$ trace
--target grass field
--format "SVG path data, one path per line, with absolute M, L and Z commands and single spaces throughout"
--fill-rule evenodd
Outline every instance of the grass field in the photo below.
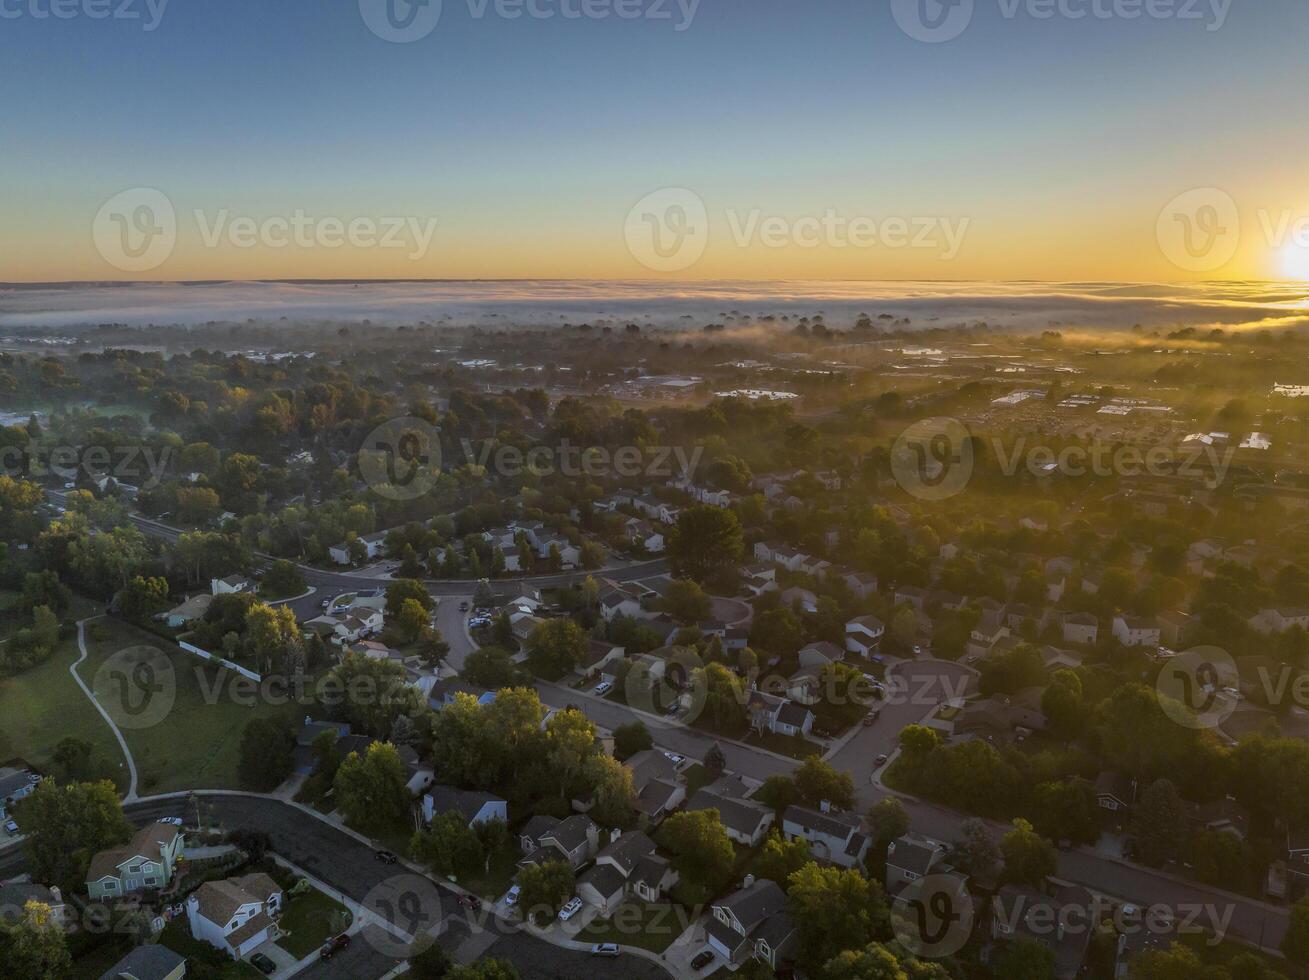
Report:
M 78 657 L 76 638 L 71 636 L 62 640 L 53 655 L 47 660 L 13 677 L 0 678 L 0 761 L 18 757 L 48 772 L 54 747 L 66 736 L 80 738 L 92 745 L 96 756 L 104 758 L 117 772 L 116 782 L 122 790 L 127 786 L 127 774 L 120 748 L 110 729 L 69 674 L 69 667 Z
M 318 890 L 314 889 L 303 894 L 288 898 L 278 926 L 287 934 L 277 940 L 276 944 L 299 960 L 318 950 L 329 937 L 347 929 L 353 917 L 344 906 Z
M 149 727 L 123 730 L 137 767 L 142 795 L 192 789 L 238 789 L 237 772 L 240 738 L 245 725 L 255 717 L 284 717 L 293 722 L 303 714 L 303 707 L 294 704 L 270 705 L 254 691 L 234 688 L 230 682 L 234 676 L 173 646 L 162 639 L 119 620 L 99 619 L 99 638 L 88 631 L 88 659 L 78 670 L 90 686 L 100 665 L 118 651 L 131 647 L 148 646 L 162 651 L 171 659 L 176 694 L 171 708 L 162 719 Z

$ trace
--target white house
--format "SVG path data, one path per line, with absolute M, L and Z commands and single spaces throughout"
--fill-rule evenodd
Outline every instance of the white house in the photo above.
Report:
M 1063 617 L 1062 626 L 1064 642 L 1082 645 L 1096 645 L 1098 638 L 1098 620 L 1094 615 L 1087 613 L 1073 613 Z
M 251 589 L 251 583 L 248 577 L 240 574 L 235 574 L 222 578 L 211 578 L 211 592 L 214 596 L 239 593 Z
M 848 621 L 845 628 L 845 650 L 856 653 L 866 658 L 872 658 L 880 652 L 880 645 L 885 633 L 885 626 L 880 619 L 871 615 L 864 615 Z
M 380 632 L 383 628 L 384 618 L 380 611 L 357 605 L 349 609 L 337 611 L 319 616 L 307 621 L 304 625 L 330 641 L 339 644 L 351 644 Z
M 120 898 L 125 895 L 150 890 L 163 890 L 171 881 L 178 861 L 184 853 L 184 837 L 177 827 L 156 821 L 139 830 L 126 845 L 98 852 L 92 859 L 87 875 L 87 894 L 92 901 L 107 901 Z
M 750 694 L 748 704 L 752 727 L 761 732 L 769 732 L 789 736 L 801 736 L 810 734 L 815 718 L 813 712 L 805 705 L 782 697 L 755 691 Z
M 1154 619 L 1144 617 L 1126 616 L 1116 616 L 1113 625 L 1113 636 L 1125 647 L 1158 647 L 1160 643 L 1160 627 Z
M 811 591 L 797 587 L 792 587 L 781 592 L 780 597 L 781 604 L 788 608 L 798 608 L 802 612 L 812 614 L 817 612 L 818 604 L 817 596 Z
M 491 793 L 464 790 L 438 783 L 423 798 L 422 809 L 424 821 L 429 824 L 437 816 L 454 810 L 465 817 L 469 828 L 496 820 L 507 822 L 507 802 Z
M 1309 609 L 1297 608 L 1272 608 L 1261 610 L 1249 620 L 1249 625 L 1258 632 L 1264 634 L 1278 634 L 1283 633 L 1294 627 L 1298 627 L 1309 630 Z
M 729 838 L 745 847 L 754 847 L 760 844 L 775 821 L 775 811 L 752 800 L 744 799 L 717 792 L 712 786 L 699 789 L 688 801 L 685 811 L 717 810 L 724 830 Z
M 362 553 L 365 560 L 374 559 L 380 557 L 384 550 L 388 531 L 379 531 L 371 534 L 358 536 L 357 540 L 362 547 Z M 329 548 L 329 557 L 336 563 L 342 565 L 350 565 L 353 561 L 351 553 L 351 542 L 347 540 Z
M 870 839 L 862 832 L 859 818 L 853 815 L 830 810 L 824 811 L 793 805 L 784 810 L 782 821 L 782 833 L 788 840 L 801 839 L 808 841 L 813 855 L 816 859 L 849 868 L 858 866 L 865 856 L 870 846 Z
M 276 920 L 282 912 L 283 893 L 280 886 L 267 874 L 258 872 L 225 880 L 204 882 L 187 900 L 187 913 L 193 938 L 204 941 L 239 960 L 280 935 Z

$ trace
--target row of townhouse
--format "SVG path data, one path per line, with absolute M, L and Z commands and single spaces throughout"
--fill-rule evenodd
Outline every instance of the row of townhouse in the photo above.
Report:
M 878 579 L 874 574 L 842 568 L 820 557 L 814 556 L 791 546 L 774 542 L 761 541 L 754 544 L 753 553 L 757 561 L 771 565 L 778 565 L 789 571 L 807 574 L 818 579 L 838 579 L 860 598 L 867 598 L 877 591 Z M 764 569 L 751 566 L 747 573 L 764 573 Z

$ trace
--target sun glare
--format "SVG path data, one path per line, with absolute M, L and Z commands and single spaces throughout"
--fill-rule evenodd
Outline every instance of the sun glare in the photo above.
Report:
M 1281 265 L 1283 274 L 1289 278 L 1304 281 L 1309 281 L 1309 246 L 1297 244 L 1290 244 L 1283 248 L 1281 254 Z

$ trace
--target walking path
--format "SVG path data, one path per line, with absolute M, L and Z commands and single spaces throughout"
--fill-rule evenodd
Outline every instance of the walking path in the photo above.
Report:
M 77 638 L 80 655 L 79 659 L 69 666 L 69 671 L 75 681 L 111 729 L 120 746 L 129 771 L 129 784 L 124 799 L 124 803 L 136 802 L 139 798 L 137 793 L 138 773 L 132 754 L 121 731 L 110 715 L 98 701 L 91 690 L 80 677 L 76 668 L 90 656 L 85 641 L 85 624 L 96 617 L 77 621 Z

